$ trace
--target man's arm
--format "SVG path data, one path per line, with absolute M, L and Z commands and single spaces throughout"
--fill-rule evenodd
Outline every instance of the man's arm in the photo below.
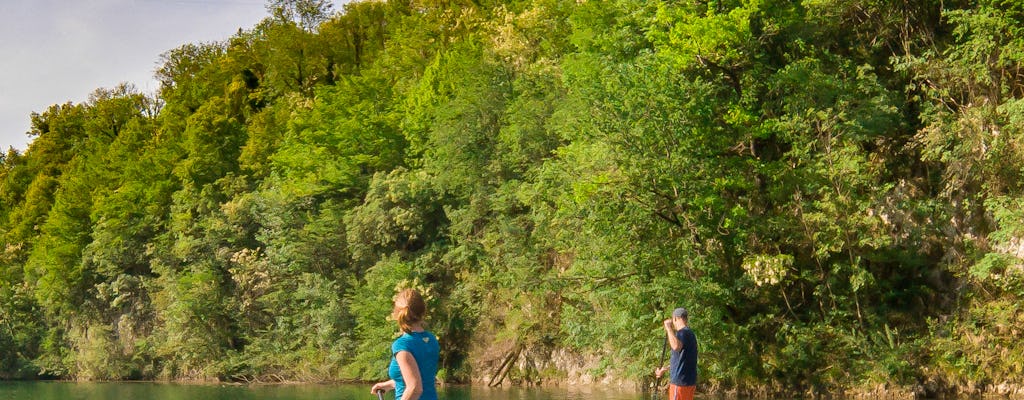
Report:
M 681 342 L 678 338 L 671 319 L 666 319 L 664 322 L 664 326 L 666 333 L 669 345 L 673 351 L 681 351 L 683 347 Z

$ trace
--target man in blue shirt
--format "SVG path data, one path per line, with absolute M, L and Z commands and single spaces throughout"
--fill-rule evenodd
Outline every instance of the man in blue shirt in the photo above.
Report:
M 664 327 L 671 350 L 670 363 L 668 367 L 659 368 L 654 372 L 659 379 L 666 371 L 670 371 L 669 392 L 668 400 L 693 400 L 697 376 L 698 346 L 696 336 L 688 325 L 688 311 L 684 308 L 676 308 L 672 314 L 672 318 L 664 320 Z

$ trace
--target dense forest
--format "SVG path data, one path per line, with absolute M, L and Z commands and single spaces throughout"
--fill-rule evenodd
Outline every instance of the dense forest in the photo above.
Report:
M 222 42 L 189 44 L 167 51 L 158 62 L 159 93 L 143 94 L 129 85 L 98 89 L 82 104 L 58 104 L 31 115 L 31 144 L 0 154 L 0 373 L 4 379 L 306 381 L 380 379 L 396 327 L 386 319 L 397 287 L 417 287 L 428 295 L 431 328 L 442 340 L 441 380 L 495 385 L 607 381 L 649 384 L 663 347 L 662 321 L 673 307 L 686 306 L 701 344 L 701 392 L 821 394 L 886 389 L 919 396 L 947 392 L 1022 393 L 1024 377 L 1024 144 L 1024 5 L 1016 0 L 441 0 L 355 1 L 336 11 L 324 0 L 273 0 L 263 22 Z

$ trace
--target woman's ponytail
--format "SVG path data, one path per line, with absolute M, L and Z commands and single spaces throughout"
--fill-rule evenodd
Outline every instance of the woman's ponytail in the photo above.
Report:
M 395 298 L 395 312 L 394 316 L 403 332 L 412 332 L 412 325 L 423 322 L 426 311 L 425 303 L 421 295 L 415 289 L 405 289 L 397 294 Z

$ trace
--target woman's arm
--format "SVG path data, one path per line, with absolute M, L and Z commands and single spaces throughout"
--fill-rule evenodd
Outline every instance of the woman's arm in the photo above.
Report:
M 418 365 L 412 354 L 408 351 L 399 351 L 395 356 L 399 365 L 403 379 L 405 383 L 405 390 L 403 393 L 402 400 L 418 400 L 423 391 L 422 380 L 419 372 Z

